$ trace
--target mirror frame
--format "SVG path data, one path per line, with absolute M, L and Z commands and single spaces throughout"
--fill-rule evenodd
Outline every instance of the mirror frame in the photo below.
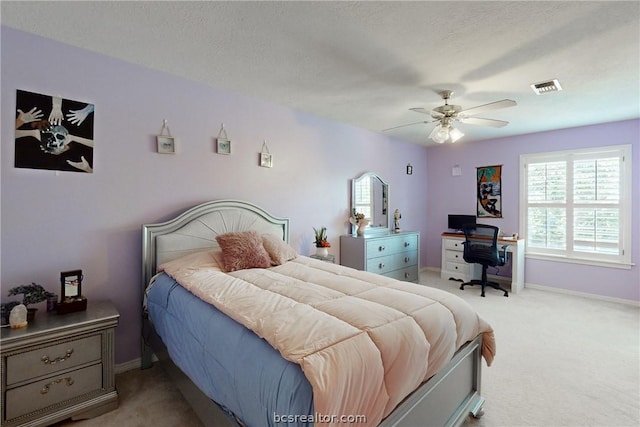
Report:
M 391 228 L 391 216 L 389 212 L 389 202 L 390 186 L 388 182 L 374 172 L 366 172 L 351 180 L 351 200 L 349 214 L 351 216 L 355 208 L 355 203 L 356 183 L 363 178 L 368 177 L 379 180 L 384 188 L 386 187 L 386 200 L 383 196 L 382 204 L 385 205 L 387 212 L 386 217 L 387 215 L 386 227 L 381 226 L 375 227 L 367 226 L 365 229 L 365 235 L 380 234 L 385 234 L 389 232 Z M 352 234 L 356 235 L 356 226 L 352 224 L 351 229 Z

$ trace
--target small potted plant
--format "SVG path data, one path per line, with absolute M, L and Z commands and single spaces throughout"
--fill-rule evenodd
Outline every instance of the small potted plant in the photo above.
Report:
M 45 290 L 42 286 L 32 282 L 30 285 L 23 285 L 15 287 L 9 290 L 8 296 L 23 295 L 22 303 L 28 308 L 28 320 L 32 321 L 38 308 L 29 308 L 29 304 L 36 304 L 45 301 L 49 297 L 56 295 Z
M 316 254 L 324 257 L 328 256 L 328 248 L 331 246 L 327 239 L 326 228 L 327 227 L 323 227 L 318 230 L 314 227 L 315 238 Z

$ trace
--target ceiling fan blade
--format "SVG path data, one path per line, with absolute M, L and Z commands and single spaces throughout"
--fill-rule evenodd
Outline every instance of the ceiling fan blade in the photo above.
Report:
M 504 99 L 504 100 L 492 102 L 487 104 L 481 105 L 460 111 L 459 115 L 460 114 L 467 115 L 475 115 L 486 111 L 504 108 L 512 107 L 517 105 L 516 101 L 508 99 Z
M 470 124 L 500 128 L 505 126 L 510 122 L 499 120 L 482 118 L 472 117 L 458 117 L 456 120 L 466 124 Z
M 427 110 L 424 108 L 410 108 L 409 110 L 424 114 L 429 115 L 431 114 L 431 110 Z
M 382 130 L 382 132 L 386 132 L 387 131 L 397 129 L 399 128 L 411 126 L 419 124 L 431 123 L 433 121 L 422 121 L 418 122 L 402 125 L 385 129 Z M 433 120 L 436 121 L 438 120 Z

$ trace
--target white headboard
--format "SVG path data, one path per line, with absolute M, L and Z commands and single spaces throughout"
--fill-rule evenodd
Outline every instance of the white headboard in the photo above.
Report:
M 275 217 L 256 205 L 246 202 L 234 200 L 220 200 L 203 203 L 188 210 L 171 220 L 161 223 L 143 225 L 142 264 L 142 285 L 144 290 L 156 271 L 157 266 L 164 262 L 198 251 L 218 247 L 216 236 L 227 232 L 255 230 L 262 234 L 267 233 L 279 235 L 285 242 L 289 242 L 289 219 Z

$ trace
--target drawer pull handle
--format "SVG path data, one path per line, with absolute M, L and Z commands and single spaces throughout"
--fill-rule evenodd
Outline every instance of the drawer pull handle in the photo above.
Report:
M 54 359 L 50 359 L 48 355 L 47 357 L 46 355 L 41 358 L 41 360 L 45 365 L 48 364 L 52 365 L 58 363 L 56 362 L 61 362 L 66 360 L 71 357 L 72 353 L 73 353 L 73 349 L 68 349 L 65 355 L 61 357 L 58 357 Z
M 410 259 L 409 257 L 405 257 L 404 260 L 405 263 L 407 263 L 411 260 Z
M 405 242 L 404 245 L 404 247 L 409 247 L 410 246 L 410 242 Z
M 66 385 L 68 386 L 72 386 L 74 384 L 74 380 L 70 377 L 65 377 L 67 378 L 60 378 L 52 381 L 47 384 L 46 383 L 40 391 L 41 394 L 46 394 L 50 391 L 50 386 L 61 383 L 61 382 L 66 381 Z
M 379 245 L 379 250 L 380 252 L 385 250 L 385 246 L 381 245 L 380 247 Z
M 381 269 L 385 267 L 384 263 L 380 263 L 379 266 L 380 270 Z
M 411 276 L 410 273 L 406 272 L 405 272 L 404 276 L 405 278 L 409 278 Z

